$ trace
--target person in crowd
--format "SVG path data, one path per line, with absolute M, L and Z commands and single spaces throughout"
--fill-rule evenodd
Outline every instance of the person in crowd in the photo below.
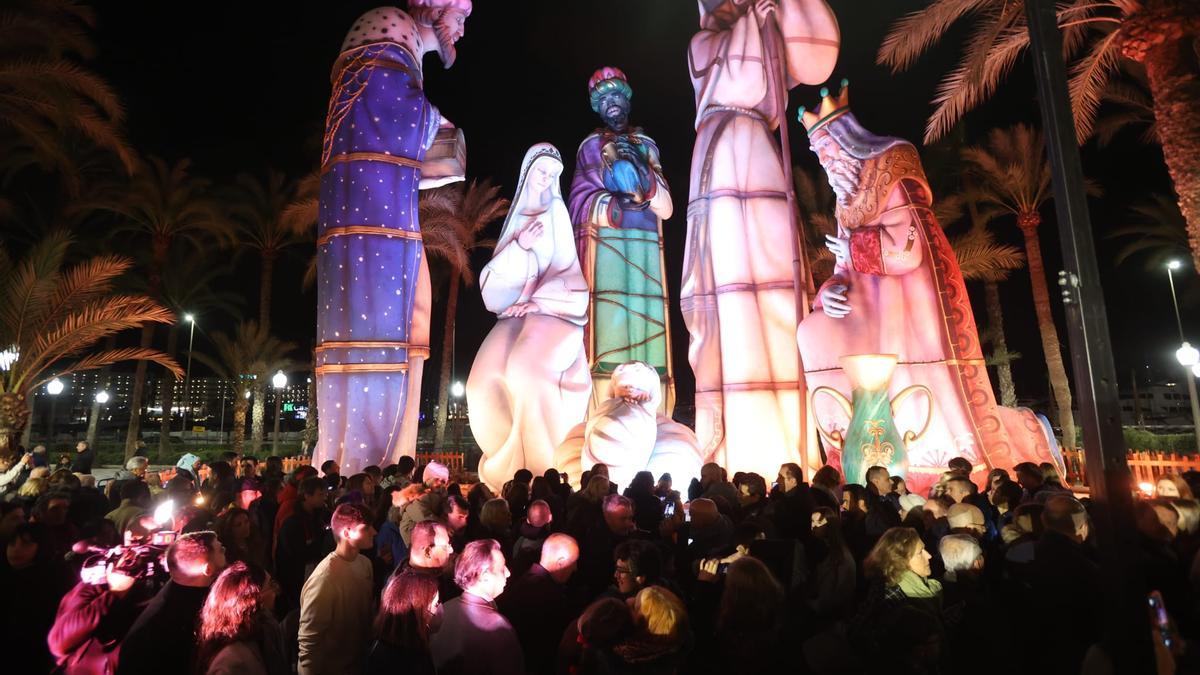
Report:
M 567 504 L 567 522 L 564 530 L 581 541 L 586 537 L 588 532 L 603 522 L 603 502 L 610 492 L 611 484 L 606 476 L 592 476 L 580 491 L 572 494 Z
M 244 510 L 249 511 L 251 506 L 262 497 L 261 484 L 257 478 L 243 478 L 238 481 L 238 487 L 235 498 L 234 505 Z
M 1014 466 L 1014 472 L 1020 485 L 1024 490 L 1021 501 L 1022 505 L 1033 501 L 1043 505 L 1049 497 L 1060 494 L 1070 494 L 1062 488 L 1046 482 L 1044 473 L 1038 465 L 1031 462 L 1024 462 Z
M 26 522 L 26 511 L 24 506 L 21 502 L 13 501 L 8 502 L 0 502 L 0 546 L 6 546 L 8 541 L 13 535 L 17 527 Z
M 442 612 L 437 579 L 428 575 L 412 572 L 392 575 L 388 580 L 381 597 L 380 606 L 374 622 L 374 639 L 367 657 L 364 675 L 390 675 L 398 671 L 398 664 L 403 664 L 403 672 L 412 675 L 436 675 L 430 645 L 432 635 L 440 628 Z
M 416 524 L 426 520 L 445 518 L 445 505 L 449 480 L 449 471 L 447 467 L 437 462 L 431 462 L 425 466 L 422 476 L 422 482 L 427 490 L 420 496 L 407 505 L 403 514 L 400 529 L 406 545 L 411 546 L 411 535 Z
M 532 472 L 527 469 L 520 469 L 515 472 L 513 480 L 506 484 L 501 492 L 505 500 L 509 505 L 511 514 L 513 519 L 519 521 L 524 518 L 527 509 L 531 500 L 531 484 L 533 480 Z
M 1044 482 L 1049 485 L 1061 491 L 1069 491 L 1066 486 L 1062 478 L 1054 464 L 1050 462 L 1042 462 L 1038 465 L 1042 472 Z
M 817 470 L 813 475 L 812 484 L 812 489 L 810 494 L 814 508 L 824 506 L 835 510 L 840 510 L 842 504 L 841 487 L 843 483 L 841 475 L 836 468 L 826 465 Z
M 1017 507 L 1012 513 L 1011 523 L 1005 526 L 1001 533 L 1001 537 L 1005 545 L 1005 560 L 1011 571 L 1020 571 L 1034 559 L 1036 544 L 1043 531 L 1042 523 L 1043 505 L 1035 502 L 1031 502 Z
M 899 508 L 899 497 L 890 492 L 890 475 L 885 467 L 873 466 L 866 471 L 866 510 L 865 529 L 868 539 L 872 543 L 878 539 L 886 530 L 900 525 Z
M 969 503 L 956 503 L 949 508 L 946 515 L 949 528 L 949 532 L 953 534 L 966 534 L 982 541 L 987 536 L 987 525 L 983 512 L 977 507 Z
M 507 618 L 517 635 L 526 659 L 527 671 L 539 674 L 553 672 L 555 651 L 561 636 L 577 610 L 567 593 L 567 584 L 576 569 L 579 555 L 578 545 L 569 534 L 550 534 L 541 546 L 539 559 L 525 572 L 510 583 L 496 601 L 499 611 Z M 530 506 L 532 512 L 536 502 Z
M 373 546 L 375 532 L 369 511 L 361 504 L 343 503 L 333 512 L 330 525 L 337 547 L 319 563 L 304 585 L 302 592 L 298 639 L 298 675 L 330 675 L 361 672 L 369 641 L 372 606 L 373 574 L 371 562 L 359 552 Z
M 872 585 L 866 600 L 853 621 L 851 631 L 851 640 L 871 664 L 887 656 L 883 648 L 886 633 L 880 627 L 895 624 L 895 617 L 902 607 L 911 607 L 940 624 L 942 620 L 942 584 L 931 577 L 930 555 L 918 533 L 911 528 L 895 527 L 886 531 L 872 549 L 864 562 L 865 572 Z
M 656 545 L 648 541 L 638 540 L 629 540 L 618 545 L 612 555 L 614 563 L 613 583 L 605 594 L 624 600 L 630 600 L 646 587 L 653 585 L 665 585 L 662 555 Z
M 106 514 L 105 518 L 113 523 L 119 532 L 125 531 L 129 522 L 138 516 L 148 511 L 151 504 L 151 495 L 149 487 L 144 481 L 131 479 L 125 481 L 120 490 L 120 499 L 119 506 Z
M 1176 498 L 1185 499 L 1194 499 L 1192 489 L 1182 477 L 1173 473 L 1167 473 L 1159 477 L 1155 483 L 1155 497 L 1172 499 Z
M 246 508 L 254 521 L 264 542 L 268 544 L 268 554 L 273 547 L 275 540 L 275 527 L 276 517 L 280 508 L 279 497 L 284 485 L 279 477 L 264 477 L 259 481 L 257 486 L 260 496 L 252 502 Z
M 129 675 L 190 672 L 196 653 L 195 627 L 212 584 L 226 564 L 223 546 L 214 532 L 194 532 L 179 537 L 168 549 L 166 557 L 170 578 L 133 624 L 122 644 L 118 656 L 117 675 Z
M 375 542 L 376 552 L 376 559 L 382 562 L 389 573 L 399 567 L 407 559 L 409 550 L 400 533 L 400 523 L 403 516 L 404 508 L 410 500 L 406 499 L 404 495 L 404 490 L 390 488 L 384 493 L 391 505 L 387 512 L 387 517 L 379 527 Z
M 565 500 L 559 492 L 558 473 L 535 476 L 531 485 L 531 500 L 544 502 L 549 506 L 553 520 L 561 524 L 566 521 Z M 553 482 L 549 475 L 553 476 Z
M 1200 507 L 1200 503 L 1193 499 L 1176 498 L 1168 501 L 1177 514 L 1178 532 L 1175 538 L 1175 548 L 1181 563 L 1185 569 L 1190 567 L 1197 551 L 1200 547 Z
M 863 560 L 870 549 L 873 541 L 869 538 L 866 529 L 867 508 L 868 495 L 865 487 L 856 484 L 848 483 L 841 487 L 842 501 L 840 506 L 843 530 L 847 542 L 855 556 L 856 560 Z
M 61 598 L 70 586 L 60 556 L 55 558 L 47 529 L 38 523 L 25 523 L 17 526 L 6 542 L 4 556 L 0 561 L 0 597 L 5 600 L 0 606 L 0 645 L 4 646 L 4 671 L 15 673 L 36 673 L 49 672 L 53 662 L 45 638 L 54 622 L 55 612 Z
M 920 517 L 923 512 L 923 508 L 927 500 L 918 494 L 912 493 L 907 493 L 899 498 L 899 507 L 901 520 L 907 527 L 909 520 L 909 515 L 916 511 L 914 520 L 920 520 Z
M 135 456 L 128 459 L 124 465 L 105 486 L 105 496 L 109 501 L 111 510 L 119 507 L 122 499 L 121 490 L 129 481 L 145 481 L 149 465 L 149 459 L 143 456 Z
M 402 488 L 406 487 L 413 482 L 413 476 L 416 466 L 415 458 L 406 455 L 401 457 L 395 465 L 395 470 L 391 477 L 389 484 Z
M 293 609 L 300 606 L 301 591 L 304 584 L 306 566 L 318 562 L 327 549 L 323 534 L 324 525 L 321 513 L 326 504 L 327 484 L 320 478 L 312 475 L 300 484 L 295 501 L 298 505 L 292 514 L 279 528 L 275 553 L 276 574 L 281 590 L 279 611 L 285 615 Z
M 812 527 L 815 543 L 819 543 L 820 557 L 814 568 L 812 582 L 809 586 L 808 604 L 814 616 L 821 621 L 850 619 L 853 614 L 857 574 L 857 563 L 843 536 L 841 519 L 836 511 L 827 507 L 817 507 L 812 516 Z
M 708 499 L 714 502 L 723 514 L 732 514 L 738 503 L 738 490 L 725 477 L 725 470 L 715 463 L 710 462 L 701 466 L 700 483 L 701 492 L 699 497 Z
M 589 604 L 577 620 L 569 623 L 560 642 L 555 659 L 555 673 L 576 673 L 585 674 L 617 672 L 619 661 L 615 653 L 615 647 L 633 634 L 634 627 L 632 614 L 627 603 L 615 598 L 606 597 Z
M 455 581 L 463 591 L 462 595 L 445 603 L 442 627 L 432 636 L 431 647 L 434 664 L 439 675 L 520 675 L 525 672 L 524 657 L 518 638 L 511 624 L 496 608 L 495 599 L 503 593 L 509 576 L 500 544 L 494 540 L 486 539 L 468 543 L 455 565 Z
M 891 477 L 886 467 L 878 466 L 872 466 L 866 471 L 865 478 L 867 482 L 866 488 L 870 497 L 878 497 L 890 504 L 898 514 L 899 508 L 899 495 L 892 490 L 892 482 Z M 868 500 L 869 505 L 872 500 Z
M 751 556 L 744 556 L 731 563 L 725 576 L 725 585 L 716 619 L 716 642 L 722 668 L 725 672 L 785 672 L 788 668 L 787 652 L 781 644 L 785 613 L 785 596 L 783 588 L 764 563 Z
M 229 507 L 217 520 L 216 532 L 226 550 L 227 563 L 246 562 L 260 568 L 266 568 L 266 555 L 265 544 L 248 511 L 237 507 Z
M 774 528 L 768 509 L 769 505 L 766 481 L 762 476 L 755 473 L 745 474 L 738 485 L 739 493 L 739 502 L 734 514 L 734 520 L 739 523 L 747 521 L 754 521 L 765 527 Z
M 664 518 L 664 503 L 655 493 L 655 481 L 652 473 L 648 471 L 641 471 L 636 473 L 623 494 L 633 502 L 634 506 L 635 522 L 638 528 L 648 532 L 657 533 Z
M 70 465 L 70 470 L 72 473 L 91 474 L 93 465 L 96 457 L 96 452 L 87 441 L 80 441 L 76 444 L 75 453 Z
M 333 460 L 326 460 L 320 467 L 322 478 L 329 490 L 337 490 L 341 485 L 340 469 L 337 462 Z
M 278 479 L 282 482 L 285 477 L 282 458 L 278 456 L 272 455 L 265 458 L 265 466 L 260 473 L 260 477 L 265 481 L 273 479 Z
M 453 572 L 454 551 L 451 536 L 446 526 L 438 521 L 428 520 L 417 524 L 413 531 L 412 547 L 410 548 L 408 560 L 404 567 L 438 579 L 440 596 L 444 602 L 458 596 L 462 590 L 454 583 Z
M 1011 523 L 1014 510 L 1020 505 L 1023 492 L 1019 485 L 1011 481 L 1005 480 L 994 485 L 988 494 L 988 498 L 997 516 L 996 525 L 998 532 Z
M 474 533 L 469 535 L 469 539 L 473 540 L 486 539 L 493 539 L 499 542 L 507 561 L 513 553 L 514 539 L 512 535 L 512 514 L 506 500 L 502 498 L 494 498 L 483 505 L 479 517 L 479 526 Z
M 197 651 L 196 672 L 208 675 L 285 675 L 289 672 L 281 628 L 271 612 L 278 593 L 278 586 L 261 566 L 240 561 L 229 565 L 214 582 L 204 604 L 197 634 Z
M 293 471 L 288 478 L 287 484 L 281 489 L 278 495 L 278 508 L 275 513 L 275 518 L 272 530 L 276 536 L 272 541 L 272 549 L 276 548 L 278 535 L 282 525 L 294 512 L 299 502 L 299 497 L 298 493 L 300 484 L 309 477 L 317 477 L 317 472 L 315 468 L 309 465 L 302 465 Z
M 469 540 L 468 538 L 469 524 L 471 520 L 471 514 L 469 505 L 466 499 L 460 495 L 454 494 L 448 494 L 446 504 L 446 525 L 456 552 L 460 552 Z
M 510 558 L 510 570 L 514 576 L 520 577 L 539 559 L 543 544 L 551 532 L 553 514 L 548 502 L 537 500 L 530 504 L 525 518 L 518 527 L 517 536 Z
M 259 466 L 258 458 L 252 455 L 243 455 L 238 462 L 240 469 L 240 478 L 257 480 L 259 477 Z
M 901 498 L 906 495 L 909 494 L 905 480 L 902 476 L 894 475 L 890 477 L 891 489 L 891 493 L 897 495 L 897 498 Z
M 19 458 L 14 460 L 8 457 L 0 458 L 0 495 L 19 487 L 24 480 L 26 472 L 30 471 L 33 466 L 33 453 L 23 453 Z
M 363 504 L 373 511 L 376 504 L 376 495 L 374 479 L 368 473 L 363 472 L 351 476 L 347 481 L 346 485 L 347 493 L 356 493 L 360 495 Z
M 601 520 L 590 525 L 580 543 L 581 547 L 580 574 L 582 583 L 592 596 L 597 595 L 607 587 L 611 581 L 614 569 L 613 552 L 620 544 L 634 536 L 637 531 L 633 515 L 633 503 L 623 495 L 609 494 L 603 498 L 601 506 Z M 589 490 L 595 485 L 607 484 L 608 480 L 602 476 L 593 476 L 589 482 Z
M 617 659 L 617 672 L 675 673 L 685 662 L 694 642 L 684 605 L 674 593 L 660 586 L 651 586 L 640 591 L 632 601 L 633 629 L 627 637 L 612 649 Z
M 42 525 L 45 529 L 50 556 L 57 560 L 61 560 L 79 538 L 79 529 L 68 518 L 72 497 L 68 491 L 53 491 L 42 495 L 38 498 L 33 507 L 30 520 Z
M 706 497 L 691 501 L 689 508 L 691 519 L 687 533 L 690 540 L 687 546 L 688 560 L 693 561 L 722 555 L 732 546 L 734 526 L 730 518 L 720 511 L 716 503 Z
M 999 529 L 995 526 L 994 509 L 987 496 L 979 493 L 978 488 L 967 476 L 957 474 L 947 480 L 945 487 L 945 494 L 958 504 L 970 504 L 978 508 L 985 518 L 985 538 L 992 539 L 997 535 Z

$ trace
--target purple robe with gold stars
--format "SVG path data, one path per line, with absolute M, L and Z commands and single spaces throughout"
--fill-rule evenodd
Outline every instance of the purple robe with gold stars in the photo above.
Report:
M 437 129 L 441 117 L 423 94 L 420 64 L 408 49 L 396 42 L 375 42 L 342 52 L 335 72 L 322 155 L 318 234 L 318 316 L 315 364 L 320 437 L 312 458 L 315 465 L 331 459 L 338 462 L 344 476 L 366 466 L 390 464 L 405 454 L 414 454 L 422 367 L 428 355 L 429 285 L 418 219 L 418 194 L 421 163 Z

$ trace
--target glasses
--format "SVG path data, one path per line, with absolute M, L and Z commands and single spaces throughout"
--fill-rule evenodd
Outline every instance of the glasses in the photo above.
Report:
M 615 574 L 623 576 L 628 576 L 632 574 L 632 570 L 628 567 L 624 567 L 619 565 L 615 569 Z

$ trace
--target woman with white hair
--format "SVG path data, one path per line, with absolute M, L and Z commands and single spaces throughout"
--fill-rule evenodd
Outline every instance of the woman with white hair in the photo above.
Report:
M 551 467 L 555 449 L 585 416 L 591 383 L 583 340 L 583 327 L 587 320 L 589 290 L 579 265 L 571 223 L 561 193 L 559 181 L 563 166 L 559 151 L 547 142 L 531 146 L 523 161 L 518 188 L 491 261 L 479 276 L 485 306 L 499 317 L 497 323 L 481 345 L 468 378 L 466 389 L 472 431 L 484 454 L 479 466 L 480 479 L 497 489 L 519 469 L 526 468 L 538 475 Z

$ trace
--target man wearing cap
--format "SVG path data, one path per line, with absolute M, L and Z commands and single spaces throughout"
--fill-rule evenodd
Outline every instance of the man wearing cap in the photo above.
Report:
M 606 66 L 596 71 L 587 83 L 591 107 L 606 125 L 590 134 L 579 147 L 569 198 L 569 208 L 578 246 L 580 263 L 591 293 L 585 343 L 594 386 L 589 410 L 609 399 L 609 381 L 616 366 L 635 360 L 649 364 L 658 372 L 663 392 L 660 403 L 665 414 L 670 415 L 674 400 L 661 222 L 671 216 L 674 207 L 662 170 L 657 144 L 639 128 L 629 126 L 630 102 L 633 92 L 622 70 Z
M 313 458 L 314 466 L 333 459 L 342 469 L 354 474 L 366 465 L 394 463 L 400 456 L 415 454 L 420 386 L 429 343 L 430 284 L 418 219 L 418 191 L 462 179 L 462 175 L 432 174 L 423 164 L 436 138 L 456 133 L 449 121 L 428 101 L 423 90 L 423 55 L 435 50 L 447 68 L 456 60 L 455 42 L 462 37 L 472 0 L 410 0 L 408 12 L 392 7 L 375 8 L 359 18 L 348 33 L 333 71 L 333 86 L 322 149 L 318 226 L 318 341 L 315 372 L 318 404 L 322 412 L 321 430 Z
M 447 467 L 437 462 L 430 462 L 425 468 L 421 479 L 427 489 L 419 498 L 411 502 L 405 507 L 400 524 L 401 536 L 406 546 L 411 547 L 412 533 L 415 526 L 424 520 L 443 520 L 445 514 L 447 486 L 449 482 L 449 471 Z

